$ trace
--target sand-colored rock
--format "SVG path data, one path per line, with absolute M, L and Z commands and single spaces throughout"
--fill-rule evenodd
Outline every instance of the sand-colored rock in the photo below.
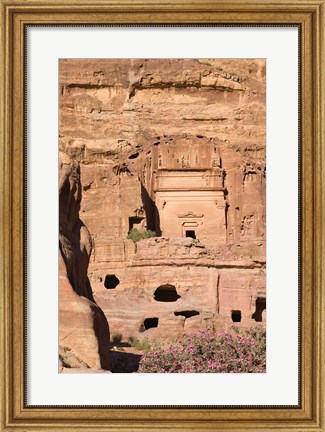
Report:
M 64 356 L 75 359 L 72 363 L 68 361 L 63 362 L 63 367 L 98 369 L 109 369 L 109 356 L 108 352 L 109 342 L 109 330 L 106 318 L 99 306 L 95 302 L 87 274 L 89 259 L 91 251 L 91 239 L 88 231 L 79 218 L 79 208 L 81 195 L 78 165 L 69 159 L 66 155 L 62 155 L 60 161 L 59 197 L 60 203 L 60 212 L 59 223 L 60 227 L 59 238 L 59 341 L 61 349 L 61 363 L 63 358 L 63 351 L 70 354 Z
M 152 338 L 172 337 L 208 326 L 220 327 L 240 320 L 237 325 L 265 325 L 266 289 L 265 235 L 266 209 L 265 193 L 266 179 L 265 61 L 258 59 L 211 59 L 163 60 L 159 59 L 85 60 L 60 60 L 60 150 L 79 164 L 82 193 L 80 216 L 90 232 L 93 246 L 87 274 L 96 300 L 108 319 L 112 333 Z M 142 230 L 155 230 L 159 237 L 139 241 L 136 245 L 126 238 L 132 227 Z M 155 299 L 155 291 L 161 286 L 175 286 L 178 300 L 164 302 Z M 88 284 L 78 283 L 77 293 L 91 295 Z M 72 277 L 85 279 L 83 263 Z M 87 239 L 88 233 L 80 224 L 83 239 Z M 81 260 L 90 254 L 85 245 Z M 115 287 L 109 286 L 115 276 L 119 282 Z M 70 245 L 66 244 L 66 250 L 70 253 Z M 187 234 L 197 238 L 186 238 Z
M 221 258 L 210 252 L 204 245 L 189 238 L 177 238 L 156 237 L 148 239 L 140 240 L 128 258 L 124 257 L 117 261 L 97 262 L 90 275 L 95 298 L 110 321 L 111 334 L 122 333 L 124 337 L 133 336 L 152 339 L 176 336 L 208 327 L 219 329 L 233 322 L 233 311 L 241 310 L 241 324 L 249 326 L 258 323 L 263 324 L 264 320 L 255 320 L 252 316 L 255 312 L 257 299 L 265 299 L 265 263 L 255 261 L 249 258 L 241 259 L 224 250 Z M 117 279 L 114 284 L 107 283 L 113 275 Z M 133 242 L 129 240 L 123 240 L 130 247 Z M 148 318 L 148 325 L 144 324 Z

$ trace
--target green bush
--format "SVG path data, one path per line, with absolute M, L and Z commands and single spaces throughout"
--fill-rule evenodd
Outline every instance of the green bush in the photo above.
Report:
M 149 230 L 144 231 L 140 231 L 136 228 L 132 228 L 129 233 L 127 237 L 127 239 L 130 239 L 134 241 L 135 243 L 142 239 L 153 237 L 156 237 L 157 235 L 155 231 Z
M 120 343 L 122 341 L 123 335 L 120 333 L 114 333 L 112 337 L 113 344 L 114 343 Z
M 138 350 L 142 351 L 147 352 L 150 350 L 151 346 L 150 341 L 147 339 L 140 341 L 137 337 L 131 336 L 128 338 L 128 342 L 130 346 Z

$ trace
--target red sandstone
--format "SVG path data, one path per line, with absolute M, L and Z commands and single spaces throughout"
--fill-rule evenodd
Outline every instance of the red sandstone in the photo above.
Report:
M 92 367 L 99 368 L 98 343 L 94 337 L 89 303 L 79 300 L 85 296 L 105 313 L 112 334 L 121 332 L 124 338 L 132 335 L 141 338 L 169 338 L 209 326 L 217 329 L 237 321 L 239 325 L 265 325 L 266 291 L 265 223 L 266 219 L 265 191 L 266 177 L 265 60 L 138 60 L 60 60 L 60 151 L 80 167 L 81 196 L 73 201 L 72 214 L 77 215 L 80 202 L 80 217 L 88 230 L 81 228 L 83 248 L 79 258 L 83 264 L 76 264 L 83 284 L 72 285 L 64 271 L 60 284 L 60 339 Z M 126 238 L 132 227 L 154 230 L 159 236 L 136 243 Z M 89 337 L 86 342 L 80 339 L 76 330 L 66 338 L 70 325 L 72 329 L 80 327 Z M 60 212 L 66 212 L 60 201 Z M 93 243 L 91 256 L 88 246 Z M 79 312 L 73 312 L 78 303 Z

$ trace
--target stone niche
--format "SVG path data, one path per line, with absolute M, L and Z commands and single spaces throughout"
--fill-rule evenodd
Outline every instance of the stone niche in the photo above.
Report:
M 156 162 L 157 162 L 154 188 L 156 209 L 158 214 L 156 228 L 163 236 L 174 237 L 191 237 L 199 240 L 208 245 L 213 244 L 217 241 L 224 245 L 226 241 L 226 224 L 225 215 L 226 205 L 221 162 L 216 145 L 212 143 L 206 143 L 203 147 L 199 139 L 191 143 L 173 142 L 159 147 L 156 151 Z

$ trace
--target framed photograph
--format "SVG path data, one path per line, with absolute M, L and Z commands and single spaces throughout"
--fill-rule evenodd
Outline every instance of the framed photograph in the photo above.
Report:
M 1 126 L 2 133 L 2 213 L 1 380 L 1 430 L 30 431 L 42 430 L 160 431 L 261 430 L 324 431 L 324 276 L 323 194 L 324 122 L 324 63 L 321 54 L 324 49 L 324 1 L 280 3 L 232 2 L 212 3 L 173 1 L 169 3 L 114 1 L 93 2 L 27 1 L 22 4 L 12 0 L 1 4 L 2 40 Z

